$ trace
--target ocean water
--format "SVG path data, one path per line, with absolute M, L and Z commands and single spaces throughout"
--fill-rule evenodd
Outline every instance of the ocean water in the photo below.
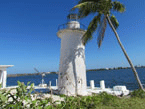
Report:
M 90 80 L 94 80 L 95 84 L 96 87 L 100 87 L 100 81 L 103 80 L 105 81 L 105 85 L 108 89 L 109 86 L 111 88 L 116 85 L 123 85 L 127 86 L 127 89 L 132 90 L 134 90 L 138 88 L 138 86 L 135 78 L 133 73 L 131 69 L 121 69 L 117 70 L 111 70 L 95 71 L 88 71 L 87 74 L 87 83 L 88 87 L 90 85 L 89 82 Z M 25 84 L 29 81 L 31 81 L 31 83 L 35 83 L 35 85 L 37 85 L 41 83 L 41 75 L 31 75 L 33 76 L 28 76 L 12 77 L 8 77 L 7 80 L 7 86 L 10 86 L 17 85 L 17 81 L 20 81 L 25 83 Z M 58 75 L 56 74 L 49 74 L 44 77 L 45 84 L 49 84 L 49 81 L 51 81 L 52 85 L 56 85 L 56 80 L 58 77 Z M 141 80 L 142 84 L 145 84 L 145 68 L 137 68 L 137 71 Z

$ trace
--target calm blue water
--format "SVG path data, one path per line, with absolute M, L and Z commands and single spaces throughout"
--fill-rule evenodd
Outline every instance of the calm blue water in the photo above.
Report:
M 99 87 L 100 86 L 99 83 L 100 80 L 105 80 L 105 83 L 106 87 L 110 87 L 111 88 L 115 85 L 126 85 L 128 90 L 133 90 L 138 88 L 134 75 L 131 69 L 122 69 L 118 70 L 112 70 L 96 71 L 91 71 L 87 72 L 87 84 L 89 87 L 89 82 L 90 80 L 94 80 L 95 84 L 95 86 Z M 37 75 L 33 76 L 28 76 L 12 77 L 8 77 L 7 82 L 7 86 L 10 86 L 17 85 L 17 81 L 20 81 L 25 83 L 25 84 L 29 81 L 30 81 L 36 85 L 40 84 L 41 80 L 41 75 Z M 49 84 L 49 81 L 53 82 L 52 83 L 52 85 L 56 85 L 56 80 L 58 77 L 58 75 L 56 74 L 49 74 L 44 77 L 45 83 Z M 142 84 L 145 84 L 145 68 L 137 68 L 138 73 L 141 80 Z

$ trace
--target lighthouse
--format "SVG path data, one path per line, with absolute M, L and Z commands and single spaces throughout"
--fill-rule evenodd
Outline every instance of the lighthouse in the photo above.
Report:
M 62 94 L 70 96 L 83 95 L 87 95 L 86 88 L 87 88 L 86 79 L 86 74 L 85 55 L 85 46 L 84 46 L 82 38 L 85 32 L 85 30 L 84 25 L 83 25 L 79 23 L 77 14 L 71 14 L 69 15 L 68 16 L 68 21 L 66 24 L 60 25 L 57 34 L 58 37 L 61 38 L 61 47 L 59 71 L 58 78 L 58 90 L 59 94 Z

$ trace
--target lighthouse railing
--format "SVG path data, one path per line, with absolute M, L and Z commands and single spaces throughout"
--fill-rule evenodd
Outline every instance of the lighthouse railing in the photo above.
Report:
M 69 23 L 64 23 L 66 24 L 62 24 L 58 26 L 58 31 L 61 30 L 65 29 L 69 29 L 68 24 Z M 83 24 L 80 23 L 80 27 L 78 28 L 74 28 L 76 29 L 87 30 L 87 27 Z M 71 24 L 70 21 L 69 24 Z M 72 22 L 72 24 L 73 24 L 73 23 Z

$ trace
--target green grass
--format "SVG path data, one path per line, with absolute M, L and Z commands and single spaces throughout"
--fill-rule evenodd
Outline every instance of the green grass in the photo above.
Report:
M 106 93 L 102 93 L 98 95 L 89 96 L 85 97 L 66 97 L 66 101 L 64 101 L 59 105 L 58 105 L 55 107 L 54 108 L 58 109 L 63 107 L 63 109 L 144 109 L 145 107 L 145 98 L 137 97 L 134 96 L 129 98 L 124 97 L 120 98 L 115 96 L 110 95 Z

